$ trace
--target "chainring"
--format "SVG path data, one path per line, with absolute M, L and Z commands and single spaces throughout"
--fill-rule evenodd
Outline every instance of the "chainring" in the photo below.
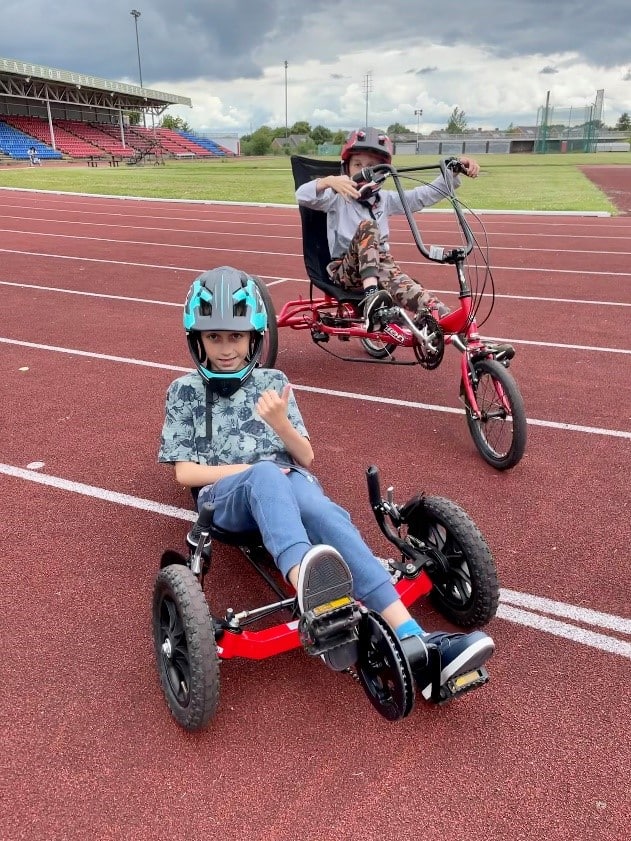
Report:
M 428 312 L 419 317 L 415 325 L 424 338 L 424 343 L 416 341 L 414 345 L 414 353 L 420 365 L 428 370 L 436 369 L 441 363 L 443 359 L 445 350 L 445 343 L 443 331 L 434 317 Z
M 358 678 L 370 702 L 380 715 L 390 721 L 395 721 L 407 716 L 413 708 L 415 699 L 414 680 L 408 660 L 398 639 L 390 627 L 380 615 L 369 610 L 362 618 L 359 628 L 359 657 L 355 667 Z

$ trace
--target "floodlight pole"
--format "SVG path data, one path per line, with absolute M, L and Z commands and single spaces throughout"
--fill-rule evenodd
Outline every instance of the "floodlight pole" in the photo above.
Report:
M 287 100 L 287 76 L 288 62 L 286 59 L 284 62 L 284 69 L 285 91 L 285 138 L 288 139 L 288 115 Z
M 141 63 L 140 50 L 139 46 L 138 23 L 138 19 L 141 15 L 140 11 L 135 9 L 131 9 L 130 13 L 134 18 L 137 49 L 138 64 L 139 72 L 140 86 L 142 89 L 143 85 Z M 146 116 L 143 108 L 143 124 L 146 129 Z
M 419 155 L 419 146 L 420 124 L 420 118 L 423 113 L 423 109 L 415 109 L 414 113 L 417 118 L 416 141 L 416 154 Z

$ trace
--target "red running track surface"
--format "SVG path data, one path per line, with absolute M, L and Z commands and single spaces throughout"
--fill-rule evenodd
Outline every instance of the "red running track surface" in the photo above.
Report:
M 457 354 L 450 350 L 439 371 L 343 363 L 314 346 L 306 333 L 281 330 L 279 364 L 292 380 L 316 451 L 317 471 L 326 489 L 347 508 L 377 553 L 389 550 L 369 511 L 362 472 L 375 462 L 400 501 L 421 490 L 452 498 L 467 509 L 485 534 L 497 560 L 503 589 L 500 612 L 489 628 L 497 644 L 489 686 L 439 710 L 419 702 L 410 718 L 392 726 L 377 716 L 352 680 L 334 674 L 299 651 L 259 663 L 229 661 L 222 665 L 220 711 L 206 732 L 187 735 L 172 722 L 157 683 L 150 631 L 151 591 L 162 549 L 182 546 L 187 517 L 168 516 L 159 505 L 189 508 L 188 496 L 155 461 L 166 386 L 190 365 L 180 324 L 182 300 L 197 272 L 229 263 L 264 276 L 276 305 L 306 292 L 297 210 L 126 200 L 0 190 L 0 341 L 3 420 L 0 444 L 4 589 L 3 767 L 2 839 L 268 839 L 465 838 L 603 841 L 625 837 L 631 815 L 628 791 L 630 706 L 628 696 L 631 623 L 629 616 L 629 464 L 631 448 L 629 218 L 484 215 L 499 298 L 483 333 L 516 342 L 514 367 L 530 420 L 528 453 L 514 470 L 500 475 L 480 461 L 458 410 Z M 267 599 L 267 590 L 234 549 L 222 548 L 206 588 L 217 606 L 253 607 Z M 450 301 L 455 301 L 452 274 L 425 264 L 399 221 L 391 238 L 402 263 Z M 420 218 L 426 240 L 443 242 L 453 230 L 446 215 L 426 212 Z M 419 612 L 428 628 L 446 624 L 425 605 Z

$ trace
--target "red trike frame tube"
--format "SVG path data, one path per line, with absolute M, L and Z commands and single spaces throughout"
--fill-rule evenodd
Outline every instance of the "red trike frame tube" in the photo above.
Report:
M 239 632 L 225 631 L 218 641 L 218 652 L 221 660 L 239 657 L 247 659 L 260 660 L 301 647 L 298 630 L 298 619 L 268 628 L 257 631 L 244 630 Z M 416 579 L 403 579 L 396 584 L 395 588 L 404 604 L 409 607 L 420 598 L 428 594 L 432 588 L 431 580 L 423 570 Z

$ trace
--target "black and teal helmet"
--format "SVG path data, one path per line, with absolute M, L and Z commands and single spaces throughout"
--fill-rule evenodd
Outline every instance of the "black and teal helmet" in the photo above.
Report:
M 243 384 L 257 364 L 262 351 L 264 334 L 267 328 L 267 315 L 264 303 L 255 280 L 245 272 L 231 267 L 224 266 L 204 272 L 193 283 L 188 292 L 184 308 L 183 323 L 190 352 L 196 367 L 202 378 L 220 394 L 228 396 L 236 391 Z M 251 337 L 250 350 L 246 366 L 238 372 L 216 373 L 206 366 L 207 362 L 201 338 L 201 332 L 224 331 L 249 332 Z

